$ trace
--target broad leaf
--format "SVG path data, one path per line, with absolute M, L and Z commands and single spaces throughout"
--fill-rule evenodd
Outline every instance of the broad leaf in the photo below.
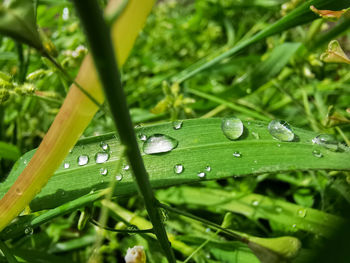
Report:
M 295 141 L 289 142 L 282 142 L 275 139 L 269 133 L 266 122 L 244 121 L 244 133 L 238 140 L 232 141 L 226 138 L 221 129 L 221 119 L 194 119 L 183 121 L 181 129 L 174 129 L 173 124 L 169 123 L 137 128 L 137 132 L 141 139 L 156 134 L 164 134 L 178 141 L 178 146 L 170 152 L 149 155 L 143 154 L 144 161 L 150 177 L 153 187 L 168 187 L 174 185 L 202 181 L 209 179 L 219 179 L 234 176 L 256 175 L 267 172 L 271 173 L 285 171 L 326 169 L 331 170 L 350 170 L 350 163 L 344 161 L 350 158 L 350 152 L 347 148 L 335 152 L 313 143 L 316 133 L 297 128 L 293 128 L 295 135 Z M 37 210 L 52 208 L 76 198 L 93 190 L 107 187 L 111 180 L 119 179 L 116 188 L 116 195 L 136 194 L 136 186 L 133 181 L 130 169 L 126 167 L 118 174 L 115 170 L 116 163 L 120 148 L 120 140 L 113 134 L 82 139 L 64 161 L 49 182 L 31 203 L 31 209 Z M 32 157 L 35 151 L 31 151 L 25 154 L 22 159 L 17 162 L 6 181 L 0 185 L 0 196 L 4 195 Z M 96 154 L 108 152 L 108 160 L 103 163 L 96 163 Z M 176 165 L 182 165 L 184 170 L 180 173 L 176 173 Z M 139 145 L 142 149 L 144 142 L 140 140 Z M 88 156 L 88 162 L 84 165 L 86 160 L 83 156 Z M 205 173 L 203 177 L 198 176 L 201 172 Z M 80 155 L 81 165 L 78 164 Z M 108 145 L 108 150 L 104 144 Z

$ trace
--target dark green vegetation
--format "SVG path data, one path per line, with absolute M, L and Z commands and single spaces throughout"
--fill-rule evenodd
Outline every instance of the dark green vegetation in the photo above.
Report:
M 271 25 L 279 19 L 282 1 L 274 0 L 240 1 L 198 0 L 194 2 L 180 1 L 163 1 L 157 4 L 135 46 L 132 54 L 122 71 L 122 79 L 133 121 L 138 126 L 136 133 L 152 186 L 168 188 L 154 191 L 158 200 L 227 228 L 254 236 L 269 238 L 295 235 L 302 243 L 302 248 L 296 259 L 287 259 L 297 262 L 312 262 L 312 252 L 327 251 L 324 247 L 340 225 L 347 221 L 350 201 L 349 180 L 349 156 L 348 148 L 337 143 L 349 144 L 350 73 L 348 65 L 322 63 L 319 58 L 330 40 L 337 39 L 345 50 L 349 50 L 349 37 L 343 25 L 349 23 L 349 18 L 342 18 L 337 23 L 319 20 L 287 30 L 290 27 L 316 19 L 307 7 L 286 18 L 280 27 Z M 20 261 L 35 262 L 87 262 L 97 235 L 97 229 L 90 223 L 83 227 L 79 215 L 90 212 L 97 221 L 101 207 L 108 207 L 108 226 L 123 230 L 152 228 L 126 162 L 119 163 L 123 151 L 118 136 L 108 135 L 96 136 L 115 130 L 111 116 L 101 110 L 86 131 L 85 136 L 94 136 L 79 142 L 47 185 L 31 204 L 32 214 L 22 217 L 3 231 L 0 235 L 6 243 L 0 242 L 0 248 L 8 257 L 0 256 L 0 260 L 12 262 Z M 36 147 L 55 116 L 70 84 L 62 74 L 36 51 L 8 38 L 2 38 L 0 48 L 1 84 L 0 95 L 0 151 L 2 180 L 6 178 L 15 160 L 23 153 Z M 259 262 L 246 244 L 237 241 L 237 233 L 215 232 L 215 226 L 208 226 L 162 209 L 166 228 L 177 259 L 183 261 L 199 247 L 188 262 Z M 39 1 L 37 11 L 38 23 L 47 38 L 46 44 L 73 78 L 86 51 L 79 46 L 86 44 L 71 2 Z M 144 245 L 149 262 L 166 262 L 156 240 L 144 234 L 113 233 L 108 231 L 103 233 L 105 240 L 100 249 L 105 262 L 121 262 L 129 246 Z M 271 240 L 258 241 L 252 237 L 245 237 L 278 253 L 254 252 L 264 262 L 279 262 L 292 254 L 297 245 L 280 241 L 271 245 Z M 292 142 L 281 142 L 273 139 L 267 128 L 270 119 L 283 119 L 290 123 L 295 134 Z M 229 140 L 221 130 L 221 120 L 207 117 L 235 116 L 243 120 L 244 132 L 237 140 Z M 150 139 L 155 133 L 170 136 L 171 152 L 148 156 L 143 136 Z M 0 196 L 5 193 L 33 154 L 32 150 L 25 154 L 13 167 L 8 179 L 0 185 Z M 89 205 L 103 195 L 98 190 L 105 188 L 117 177 L 114 203 L 106 200 Z M 335 241 L 339 246 L 328 246 L 327 254 L 337 253 L 347 262 L 345 242 L 341 236 Z M 312 140 L 319 134 L 333 134 L 337 142 L 324 145 L 313 144 Z M 350 1 L 313 1 L 327 4 L 328 10 L 349 7 Z M 186 120 L 181 123 L 171 121 L 200 117 L 204 119 Z M 118 162 L 123 168 L 117 172 Z M 95 164 L 99 157 L 102 163 Z

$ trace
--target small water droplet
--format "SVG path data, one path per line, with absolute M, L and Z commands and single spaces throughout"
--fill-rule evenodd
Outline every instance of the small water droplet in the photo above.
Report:
M 70 165 L 69 163 L 64 163 L 64 168 L 67 169 L 71 166 Z
M 121 174 L 117 174 L 115 178 L 117 181 L 121 181 L 123 179 L 123 175 Z
M 315 157 L 319 158 L 323 157 L 323 155 L 321 151 L 317 149 L 316 149 L 312 151 L 312 153 Z
M 260 137 L 258 133 L 253 131 L 251 133 L 254 138 L 256 139 L 260 139 Z
M 24 160 L 23 164 L 24 162 L 24 165 L 27 165 L 28 161 L 26 160 Z
M 204 178 L 206 175 L 206 173 L 202 172 L 200 172 L 196 175 L 200 178 Z
M 69 150 L 69 153 L 72 154 L 73 152 L 73 148 Z
M 332 135 L 326 134 L 321 134 L 312 139 L 312 141 L 313 143 L 321 146 L 329 150 L 334 151 L 338 151 L 339 149 L 339 144 Z
M 109 158 L 109 154 L 105 152 L 98 152 L 100 153 L 96 153 L 95 158 L 95 162 L 99 164 L 101 163 L 105 163 Z
M 103 175 L 104 176 L 108 174 L 108 169 L 106 168 L 101 168 L 100 171 L 100 175 Z
M 233 154 L 234 157 L 239 158 L 242 156 L 240 152 L 237 151 L 236 150 Z
M 205 167 L 205 169 L 208 173 L 209 172 L 212 170 L 210 166 L 209 165 Z
M 131 167 L 127 164 L 123 166 L 123 170 L 126 171 L 128 171 L 130 168 Z
M 178 130 L 182 128 L 183 121 L 177 120 L 179 121 L 175 121 L 171 124 L 173 124 L 173 128 L 176 130 Z
M 221 128 L 224 134 L 227 138 L 231 140 L 235 140 L 239 138 L 243 133 L 244 127 L 242 122 L 240 119 L 233 117 L 229 117 L 231 118 L 224 118 L 222 121 Z
M 169 136 L 162 134 L 155 134 L 151 136 L 144 142 L 143 147 L 143 149 L 144 153 L 149 154 L 155 154 L 169 152 L 175 148 L 176 148 L 178 144 L 177 140 Z
M 206 228 L 205 231 L 206 233 L 210 233 L 211 232 L 211 228 Z
M 20 188 L 16 188 L 15 191 L 17 195 L 22 195 L 23 193 L 21 189 Z
M 78 164 L 79 166 L 83 166 L 87 164 L 89 161 L 89 157 L 86 155 L 80 155 L 78 158 Z
M 259 201 L 258 200 L 254 200 L 250 203 L 254 206 L 258 206 L 259 205 Z
M 293 224 L 292 227 L 294 229 L 298 226 L 295 224 Z
M 283 210 L 280 206 L 276 206 L 275 209 L 275 210 L 277 213 L 281 213 Z
M 24 233 L 26 235 L 32 235 L 34 232 L 33 228 L 29 226 L 27 226 L 26 228 L 25 226 Z
M 147 140 L 147 136 L 144 134 L 139 134 L 138 137 L 141 141 L 146 141 Z
M 177 174 L 181 174 L 184 170 L 184 166 L 180 164 L 176 164 L 174 167 L 174 172 Z
M 289 125 L 286 121 L 280 120 L 273 120 L 269 123 L 268 128 L 268 130 L 271 135 L 276 139 L 280 140 L 281 141 L 289 141 L 289 142 L 294 140 L 294 133 Z
M 297 210 L 297 215 L 300 217 L 304 218 L 306 216 L 307 212 L 307 210 L 303 208 Z
M 277 144 L 277 147 L 281 147 L 281 144 Z
M 109 151 L 109 149 L 110 149 L 108 144 L 104 142 L 102 142 L 101 141 L 100 146 L 103 150 L 104 151 Z

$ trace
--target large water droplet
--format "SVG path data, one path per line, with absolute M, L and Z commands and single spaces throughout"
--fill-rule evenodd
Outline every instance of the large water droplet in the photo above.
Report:
M 172 150 L 177 147 L 178 143 L 179 142 L 175 139 L 169 136 L 162 134 L 155 134 L 151 136 L 144 142 L 143 147 L 143 149 L 144 153 L 149 154 L 156 154 L 161 153 L 168 152 Z
M 121 174 L 117 174 L 115 177 L 115 178 L 117 181 L 121 181 L 123 179 L 123 175 Z
M 105 152 L 98 152 L 100 153 L 96 153 L 95 158 L 95 162 L 100 164 L 101 163 L 105 163 L 109 158 L 109 154 Z
M 179 121 L 174 121 L 173 123 L 173 127 L 176 131 L 177 130 L 182 128 L 183 121 L 181 121 L 177 120 Z
M 206 175 L 206 173 L 202 172 L 200 172 L 196 175 L 200 178 L 204 178 Z
M 181 174 L 184 170 L 184 166 L 180 164 L 176 164 L 174 167 L 174 172 L 177 174 Z
M 242 156 L 240 152 L 237 151 L 236 150 L 233 154 L 234 157 L 239 158 Z
M 306 216 L 307 212 L 307 210 L 303 208 L 297 210 L 297 215 L 300 217 L 304 218 Z
M 100 171 L 100 175 L 103 175 L 104 176 L 108 174 L 108 169 L 106 168 L 101 168 Z
M 89 157 L 86 155 L 80 155 L 78 158 L 78 165 L 82 166 L 86 165 L 89 161 Z
M 319 158 L 323 157 L 323 155 L 321 151 L 317 149 L 316 149 L 312 151 L 312 153 L 315 157 Z
M 221 128 L 224 134 L 227 138 L 231 140 L 235 140 L 239 138 L 243 133 L 243 131 L 244 127 L 242 122 L 240 119 L 233 117 L 229 117 L 231 118 L 224 118 L 222 121 Z
M 109 145 L 107 143 L 103 142 L 101 142 L 100 145 L 103 150 L 104 151 L 108 151 L 109 149 Z
M 269 123 L 268 128 L 268 130 L 271 135 L 275 138 L 281 141 L 293 141 L 294 139 L 294 134 L 291 128 L 287 122 L 282 120 L 273 120 Z
M 312 141 L 313 143 L 321 146 L 329 150 L 334 151 L 338 151 L 339 149 L 339 144 L 335 139 L 333 136 L 326 134 L 321 134 L 312 139 Z
M 67 169 L 71 166 L 70 165 L 69 163 L 64 163 L 64 168 Z

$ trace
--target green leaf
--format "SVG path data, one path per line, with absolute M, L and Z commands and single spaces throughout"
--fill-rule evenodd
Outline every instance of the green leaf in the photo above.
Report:
M 8 159 L 10 160 L 14 160 L 14 161 L 18 159 L 19 158 L 21 153 L 20 153 L 19 149 L 15 146 L 11 144 L 10 144 L 0 141 L 0 158 Z
M 0 5 L 0 33 L 11 37 L 15 39 L 25 43 L 41 51 L 42 46 L 39 34 L 37 30 L 35 13 L 33 1 L 23 0 L 9 0 L 7 1 L 3 1 Z
M 183 121 L 182 128 L 174 129 L 171 123 L 161 124 L 137 128 L 138 136 L 144 135 L 148 137 L 154 134 L 165 134 L 177 140 L 179 145 L 170 152 L 153 155 L 142 154 L 153 187 L 168 187 L 173 185 L 237 176 L 255 175 L 266 173 L 301 170 L 350 170 L 350 163 L 344 161 L 350 158 L 350 152 L 347 147 L 342 151 L 334 152 L 312 143 L 312 139 L 318 134 L 298 128 L 293 128 L 296 140 L 292 142 L 281 142 L 274 139 L 268 131 L 266 122 L 252 121 L 243 121 L 244 131 L 242 137 L 234 141 L 227 139 L 221 130 L 221 119 L 196 119 Z M 116 173 L 115 168 L 118 155 L 121 149 L 119 138 L 112 134 L 82 139 L 68 156 L 47 184 L 31 203 L 31 209 L 38 210 L 52 208 L 90 192 L 90 191 L 107 187 L 111 179 L 115 179 Z M 0 196 L 4 195 L 24 168 L 26 164 L 33 155 L 34 151 L 27 153 L 16 163 L 7 180 L 0 184 Z M 136 194 L 136 186 L 131 175 L 131 171 L 125 168 L 121 173 L 122 178 L 116 185 L 115 195 Z M 107 162 L 95 164 L 95 155 L 104 151 L 100 144 L 102 142 L 107 143 L 109 150 L 109 158 Z M 80 155 L 87 155 L 90 161 L 85 165 L 79 166 L 77 161 Z M 183 165 L 183 172 L 178 174 L 173 169 L 177 164 Z M 314 150 L 320 151 L 324 157 L 317 157 L 312 154 Z M 101 175 L 101 169 L 107 169 L 107 175 Z M 240 152 L 241 158 L 233 156 L 235 152 Z M 202 171 L 206 175 L 202 178 L 197 175 Z M 143 141 L 139 139 L 139 147 L 142 148 Z M 210 171 L 205 170 L 210 165 Z M 260 139 L 256 139 L 257 133 Z

